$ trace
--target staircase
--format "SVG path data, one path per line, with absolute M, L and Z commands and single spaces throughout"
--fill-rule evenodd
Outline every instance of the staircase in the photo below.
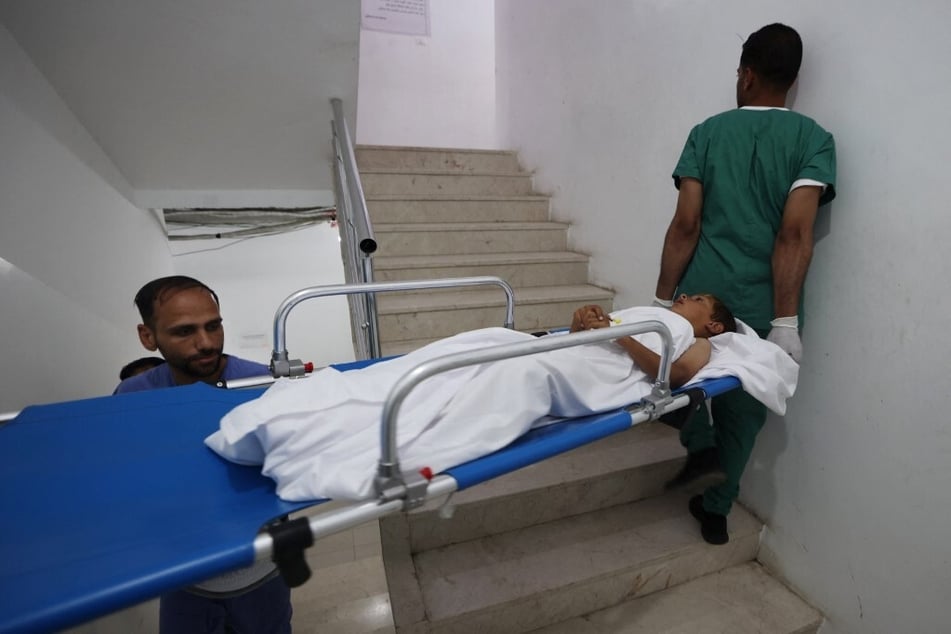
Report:
M 596 303 L 612 308 L 613 291 L 588 284 L 588 256 L 567 250 L 568 225 L 549 221 L 549 198 L 533 191 L 532 174 L 521 169 L 514 152 L 498 151 L 357 146 L 356 155 L 365 194 L 379 249 L 373 259 L 376 281 L 388 281 L 493 275 L 504 279 L 514 288 L 516 300 L 516 328 L 528 332 L 568 325 L 572 312 L 583 303 Z M 381 353 L 385 355 L 405 353 L 435 339 L 472 329 L 503 325 L 505 295 L 496 287 L 378 295 Z
M 823 617 L 755 562 L 762 523 L 739 506 L 729 515 L 730 543 L 711 547 L 701 539 L 698 526 L 687 510 L 688 492 L 663 493 L 663 483 L 679 469 L 684 457 L 674 431 L 660 423 L 643 423 L 628 431 L 458 493 L 449 500 L 455 509 L 451 519 L 442 519 L 436 503 L 380 521 L 384 563 L 396 630 L 401 633 L 503 633 L 536 632 L 565 634 L 594 633 L 694 634 L 702 632 L 800 634 L 817 632 Z
M 436 503 L 380 520 L 384 564 L 396 629 L 401 633 L 497 633 L 544 632 L 549 634 L 751 632 L 786 634 L 817 632 L 823 617 L 756 562 L 762 522 L 737 505 L 729 517 L 730 543 L 722 547 L 706 545 L 686 507 L 690 492 L 665 492 L 662 485 L 682 466 L 684 455 L 675 431 L 659 423 L 643 423 L 630 430 L 451 496 L 452 519 L 444 519 Z M 357 159 L 379 248 L 373 259 L 376 281 L 496 275 L 511 283 L 516 293 L 516 329 L 530 331 L 566 326 L 574 309 L 587 302 L 612 308 L 613 292 L 587 283 L 588 256 L 567 250 L 568 225 L 549 221 L 549 199 L 533 191 L 532 174 L 522 171 L 513 152 L 358 146 Z M 377 297 L 382 353 L 398 354 L 459 331 L 502 324 L 504 295 L 496 288 L 381 294 Z

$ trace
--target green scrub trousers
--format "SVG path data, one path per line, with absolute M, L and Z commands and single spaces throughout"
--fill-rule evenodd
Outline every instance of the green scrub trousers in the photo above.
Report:
M 713 447 L 717 447 L 721 466 L 727 478 L 721 483 L 707 488 L 703 495 L 705 511 L 727 515 L 739 493 L 739 482 L 752 451 L 756 436 L 765 423 L 767 412 L 766 407 L 743 391 L 736 389 L 711 399 L 713 425 L 709 423 L 710 418 L 705 402 L 693 415 L 681 429 L 680 440 L 690 453 Z

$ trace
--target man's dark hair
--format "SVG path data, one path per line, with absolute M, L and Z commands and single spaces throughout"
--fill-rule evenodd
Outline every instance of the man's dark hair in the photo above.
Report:
M 775 23 L 763 27 L 748 37 L 742 48 L 740 66 L 752 69 L 761 80 L 777 89 L 788 90 L 796 79 L 801 65 L 803 48 L 800 36 L 793 28 L 779 23 Z
M 119 375 L 120 381 L 122 381 L 146 370 L 156 367 L 165 363 L 164 358 L 151 356 L 137 359 L 127 364 L 121 368 Z
M 714 295 L 709 296 L 712 300 L 712 319 L 724 326 L 724 332 L 737 332 L 737 326 L 735 317 L 723 301 Z
M 203 283 L 193 278 L 185 276 L 168 276 L 151 281 L 142 287 L 135 296 L 134 302 L 140 314 L 144 324 L 150 328 L 154 328 L 154 309 L 156 301 L 161 301 L 168 295 L 180 291 L 192 288 L 201 288 L 209 292 L 215 300 L 216 304 L 220 304 L 218 297 L 214 291 Z

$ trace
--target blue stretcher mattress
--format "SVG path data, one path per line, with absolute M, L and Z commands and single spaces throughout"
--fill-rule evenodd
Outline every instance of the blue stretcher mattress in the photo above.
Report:
M 274 482 L 260 474 L 260 469 L 226 463 L 203 445 L 202 439 L 216 429 L 221 416 L 240 403 L 256 397 L 264 390 L 230 391 L 198 385 L 136 393 L 28 408 L 0 430 L 0 497 L 4 511 L 0 526 L 0 631 L 46 631 L 65 627 L 253 562 L 253 539 L 263 523 L 311 504 L 291 504 L 276 498 Z
M 291 504 L 276 497 L 274 482 L 261 475 L 258 467 L 243 467 L 223 460 L 203 445 L 203 438 L 215 430 L 222 415 L 234 407 L 261 394 L 265 388 L 229 391 L 198 384 L 189 386 L 30 407 L 0 429 L 0 563 L 0 632 L 53 630 L 67 627 L 254 562 L 253 540 L 264 523 L 325 500 Z M 502 450 L 447 471 L 464 488 L 630 427 L 630 413 L 619 410 L 538 428 Z M 708 397 L 739 386 L 737 379 L 718 379 L 702 383 Z M 360 362 L 335 367 L 348 370 L 367 364 Z

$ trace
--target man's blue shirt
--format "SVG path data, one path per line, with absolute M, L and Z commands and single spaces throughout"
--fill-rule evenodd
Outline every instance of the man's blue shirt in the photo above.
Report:
M 115 390 L 115 394 L 156 389 L 176 386 L 167 362 L 141 374 L 129 378 L 121 382 Z M 225 355 L 227 362 L 220 379 L 225 381 L 266 375 L 270 376 L 270 371 L 266 365 L 229 355 Z

